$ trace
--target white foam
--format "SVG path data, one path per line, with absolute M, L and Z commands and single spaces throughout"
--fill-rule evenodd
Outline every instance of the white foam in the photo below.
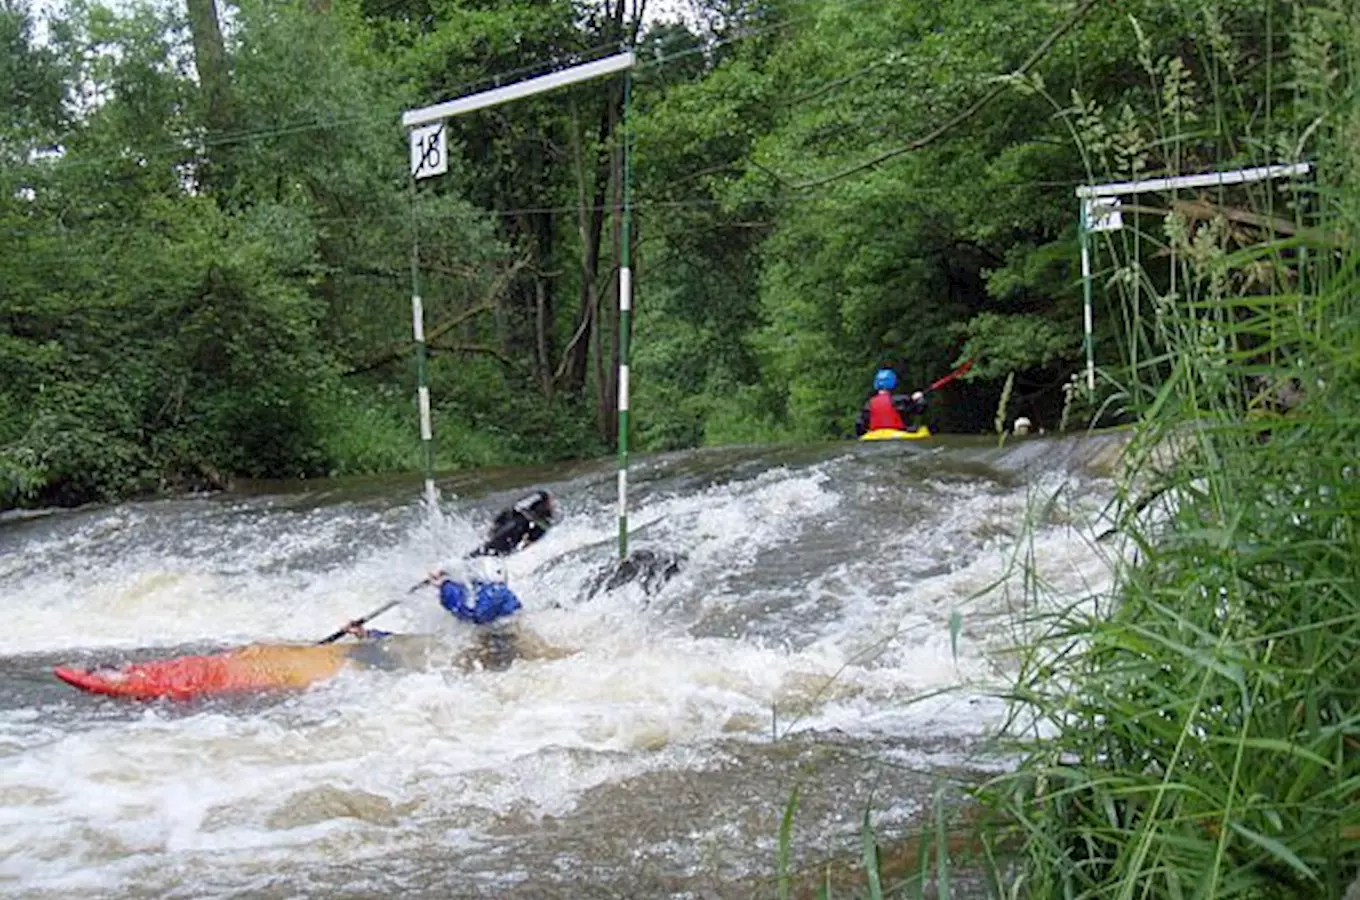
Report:
M 576 511 L 545 540 L 508 560 L 509 579 L 525 600 L 524 623 L 563 658 L 520 661 L 505 672 L 465 673 L 450 669 L 350 672 L 293 698 L 244 710 L 150 708 L 133 718 L 66 718 L 58 725 L 23 709 L 0 715 L 0 883 L 71 891 L 106 888 L 153 876 L 170 858 L 189 866 L 210 856 L 245 881 L 281 861 L 359 860 L 439 837 L 452 848 L 475 840 L 500 816 L 568 815 L 585 790 L 649 771 L 698 767 L 720 740 L 768 741 L 770 732 L 837 729 L 849 735 L 976 736 L 1001 720 L 1001 706 L 984 695 L 995 674 L 1004 593 L 978 594 L 1012 567 L 1013 543 L 1006 535 L 1028 508 L 1028 491 L 983 483 L 924 481 L 912 488 L 935 504 L 933 512 L 857 539 L 845 497 L 855 488 L 828 465 L 770 470 L 745 482 L 647 496 L 634 513 L 656 543 L 690 557 L 681 575 L 650 602 L 636 586 L 578 603 L 581 585 L 609 558 L 616 523 L 610 504 Z M 8 569 L 8 627 L 0 636 L 0 652 L 15 653 L 78 647 L 140 647 L 201 641 L 310 640 L 397 595 L 441 558 L 440 548 L 471 545 L 476 531 L 457 515 L 431 527 L 409 511 L 323 510 L 299 516 L 286 534 L 257 535 L 262 519 L 246 506 L 237 520 L 183 523 L 184 539 L 100 555 L 110 536 L 148 530 L 157 510 L 132 506 L 31 549 L 69 562 L 64 567 Z M 1084 532 L 1044 524 L 1033 541 L 1033 558 L 1067 591 L 1082 592 L 1104 578 Z M 397 631 L 442 632 L 453 646 L 468 639 L 424 591 L 377 623 Z M 340 541 L 349 542 L 339 562 L 300 564 L 314 556 L 331 559 Z M 956 645 L 950 638 L 950 617 L 957 612 L 963 625 Z M 729 619 L 735 637 L 719 636 L 711 624 Z M 823 565 L 816 553 L 839 553 L 839 562 Z

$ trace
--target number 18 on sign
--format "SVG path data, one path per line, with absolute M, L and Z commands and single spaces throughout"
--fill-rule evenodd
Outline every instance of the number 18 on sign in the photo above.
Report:
M 416 180 L 446 173 L 448 166 L 445 125 L 442 121 L 425 127 L 415 128 L 410 131 L 411 173 Z

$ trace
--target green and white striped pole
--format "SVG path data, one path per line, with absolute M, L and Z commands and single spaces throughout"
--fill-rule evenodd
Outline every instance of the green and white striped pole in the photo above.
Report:
M 446 173 L 448 165 L 446 130 L 442 121 L 433 121 L 410 131 L 411 171 L 411 212 L 412 248 L 411 252 L 412 316 L 417 376 L 417 395 L 424 467 L 424 499 L 432 524 L 437 522 L 439 514 L 435 487 L 430 394 L 428 383 L 428 353 L 425 339 L 423 305 L 420 287 L 420 228 L 417 180 Z
M 417 374 L 417 396 L 419 412 L 419 426 L 423 452 L 424 472 L 424 497 L 428 513 L 432 521 L 438 517 L 437 497 L 434 479 L 434 461 L 430 396 L 428 384 L 428 354 L 424 330 L 423 302 L 420 292 L 419 267 L 419 227 L 415 199 L 415 182 L 412 180 L 412 225 L 413 235 L 411 260 L 413 336 L 414 340 Z
M 627 71 L 624 77 L 622 169 L 623 187 L 623 199 L 620 258 L 618 340 L 619 354 L 618 389 L 618 540 L 620 561 L 627 556 L 627 497 L 629 406 L 629 341 L 631 329 L 631 163 L 629 123 L 629 113 L 632 73 Z
M 416 180 L 445 173 L 448 165 L 444 123 L 447 119 L 588 80 L 630 70 L 637 61 L 631 49 L 614 55 L 512 84 L 472 94 L 402 113 L 402 125 L 410 130 L 412 178 Z M 620 280 L 619 471 L 620 556 L 626 555 L 626 499 L 628 375 L 627 355 L 630 326 L 631 276 L 629 265 L 631 234 L 631 163 L 628 150 L 627 121 L 631 79 L 626 76 L 624 92 L 624 199 Z M 417 351 L 422 440 L 425 444 L 426 495 L 432 514 L 436 516 L 428 388 L 426 384 L 426 350 L 423 331 L 423 316 L 418 284 L 418 252 L 413 250 L 412 264 L 414 329 Z
M 424 337 L 422 299 L 416 292 L 412 297 L 414 332 L 416 347 L 418 382 L 417 393 L 420 422 L 420 435 L 423 449 L 424 471 L 424 498 L 432 519 L 438 515 L 437 498 L 434 477 L 434 458 L 432 442 L 432 427 L 430 397 L 427 379 L 427 350 Z
M 1090 249 L 1090 237 L 1088 225 L 1091 203 L 1090 199 L 1081 199 L 1079 215 L 1079 237 L 1083 291 L 1084 342 L 1087 388 L 1093 398 L 1095 389 L 1094 346 L 1093 333 L 1093 312 Z

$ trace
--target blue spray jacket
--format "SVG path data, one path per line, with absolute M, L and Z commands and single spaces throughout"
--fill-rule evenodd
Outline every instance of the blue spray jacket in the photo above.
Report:
M 504 582 L 487 582 L 473 580 L 470 594 L 468 584 L 455 581 L 444 581 L 440 587 L 440 603 L 448 611 L 460 620 L 480 625 L 488 624 L 504 617 L 510 616 L 521 608 L 521 602 L 511 589 Z

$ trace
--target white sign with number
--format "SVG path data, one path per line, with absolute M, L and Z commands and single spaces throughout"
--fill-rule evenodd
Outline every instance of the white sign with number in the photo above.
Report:
M 410 130 L 411 174 L 416 180 L 445 173 L 448 168 L 445 123 L 439 122 L 434 124 Z
M 1092 232 L 1116 231 L 1122 229 L 1122 201 L 1115 197 L 1100 197 L 1086 200 L 1087 229 Z

